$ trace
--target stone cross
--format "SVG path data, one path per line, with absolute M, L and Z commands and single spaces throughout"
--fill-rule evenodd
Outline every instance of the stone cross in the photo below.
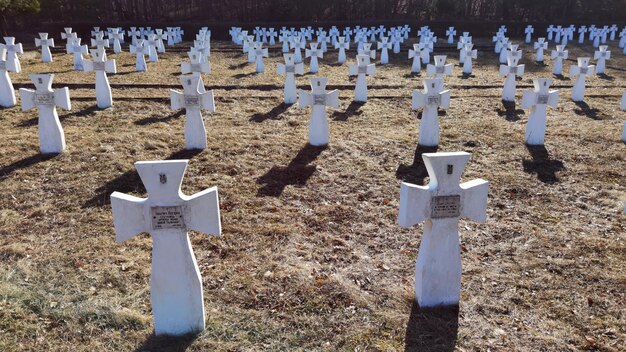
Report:
M 190 52 L 196 53 L 199 57 L 200 63 L 203 63 L 208 62 L 209 59 L 208 59 L 211 54 L 210 51 L 211 47 L 210 46 L 210 42 L 207 40 L 200 41 L 196 40 L 195 42 L 194 40 L 194 45 L 190 50 Z
M 509 40 L 509 38 L 502 38 L 501 43 L 502 47 L 499 54 L 499 60 L 500 64 L 503 64 L 507 62 L 506 59 L 508 57 L 509 53 L 509 49 L 512 44 Z
M 462 50 L 467 44 L 472 44 L 472 37 L 468 36 L 464 36 L 459 38 L 459 42 L 457 44 L 457 49 L 460 50 L 459 57 L 459 61 L 460 65 L 464 65 L 465 56 L 466 51 Z
M 187 53 L 190 60 L 190 63 L 185 62 L 181 63 L 181 74 L 191 74 L 199 79 L 199 84 L 198 88 L 200 93 L 204 93 L 205 91 L 204 83 L 202 77 L 202 73 L 211 74 L 211 64 L 207 61 L 202 62 L 200 53 L 192 51 Z
M 16 105 L 16 98 L 14 88 L 12 82 L 8 73 L 9 69 L 7 67 L 7 61 L 5 58 L 6 53 L 6 49 L 0 46 L 0 107 L 8 108 L 12 107 Z
M 145 58 L 145 55 L 149 53 L 149 49 L 145 46 L 145 42 L 140 39 L 136 41 L 136 45 L 130 45 L 130 52 L 136 54 L 136 71 L 143 72 L 147 71 L 147 66 Z
M 148 46 L 148 57 L 149 55 L 148 61 L 151 62 L 158 62 L 157 42 L 156 35 L 154 34 L 150 34 L 147 36 L 147 40 L 143 43 Z
M 548 41 L 551 41 L 553 38 L 554 33 L 556 29 L 555 29 L 553 25 L 549 25 L 549 26 L 546 31 L 547 31 L 547 37 Z
M 122 52 L 121 43 L 122 42 L 124 38 L 124 34 L 120 32 L 119 28 L 112 28 L 110 33 L 109 34 L 109 39 L 113 41 L 113 47 L 114 53 L 118 54 Z
M 375 60 L 376 58 L 376 50 L 372 50 L 372 44 L 370 43 L 364 43 L 362 47 L 361 48 L 357 50 L 359 56 L 360 55 L 364 55 L 369 56 L 371 60 Z
M 319 71 L 318 58 L 323 58 L 323 51 L 318 48 L 318 43 L 310 43 L 310 49 L 306 49 L 305 52 L 305 57 L 307 58 L 311 57 L 310 63 L 310 67 L 309 72 L 313 73 L 317 73 Z
M 53 61 L 51 52 L 50 51 L 50 47 L 54 47 L 54 39 L 48 39 L 48 33 L 39 33 L 39 38 L 35 38 L 35 43 L 36 47 L 41 47 L 42 51 L 42 61 L 45 63 L 50 63 Z
M 376 69 L 375 64 L 370 64 L 370 56 L 364 55 L 356 55 L 357 63 L 355 64 L 349 65 L 349 76 L 357 76 L 355 88 L 355 102 L 367 102 L 367 94 L 368 92 L 366 75 L 373 75 L 376 73 Z
M 263 63 L 263 58 L 269 56 L 267 48 L 263 48 L 263 43 L 261 42 L 257 42 L 253 45 L 253 49 L 252 49 L 254 57 L 256 64 L 256 72 L 259 73 L 263 73 L 265 70 L 264 61 Z
M 346 50 L 349 50 L 349 42 L 348 40 L 347 42 L 345 37 L 339 37 L 336 44 L 335 43 L 335 48 L 339 50 L 338 55 L 338 63 L 342 64 L 345 63 L 346 59 Z
M 558 25 L 555 31 L 555 42 L 560 42 L 562 33 L 562 26 Z
M 516 77 L 523 77 L 525 69 L 525 65 L 518 65 L 519 59 L 510 55 L 507 59 L 507 65 L 500 65 L 500 76 L 506 77 L 503 90 L 502 100 L 509 102 L 514 102 L 516 93 Z
M 615 36 L 618 29 L 617 25 L 613 24 L 610 28 L 609 30 L 610 32 L 610 40 L 613 41 L 615 40 Z
M 409 49 L 409 55 L 408 53 L 409 59 L 413 59 L 412 64 L 411 72 L 414 73 L 419 73 L 421 70 L 421 53 L 423 49 L 424 51 L 424 45 L 422 44 L 417 43 L 413 44 L 413 49 Z
M 507 62 L 508 57 L 512 57 L 518 60 L 519 61 L 521 61 L 522 57 L 522 50 L 519 50 L 519 45 L 510 43 L 507 45 L 507 49 L 502 51 L 500 56 L 501 60 L 504 56 L 504 60 L 502 63 L 504 64 L 508 62 L 508 60 Z
M 419 129 L 419 140 L 418 144 L 425 147 L 436 147 L 439 143 L 439 134 L 438 107 L 448 109 L 450 105 L 450 90 L 444 90 L 444 83 L 442 78 L 431 78 L 424 81 L 425 92 L 421 92 L 417 90 L 413 90 L 412 101 L 412 110 L 423 108 L 422 116 Z
M 434 58 L 434 65 L 430 64 L 427 65 L 427 75 L 431 77 L 440 78 L 447 76 L 451 76 L 453 73 L 453 64 L 446 64 L 447 55 L 435 55 Z
M 400 32 L 396 32 L 396 33 L 392 35 L 391 39 L 393 46 L 393 53 L 395 54 L 399 54 L 401 49 L 400 46 L 404 41 L 403 37 Z
M 305 37 L 298 36 L 294 36 L 296 37 L 292 37 L 290 44 L 291 47 L 294 51 L 296 63 L 302 63 L 302 54 L 301 50 L 306 48 L 306 39 L 303 38 Z
M 116 62 L 114 59 L 108 60 L 105 56 L 103 47 L 99 49 L 91 49 L 91 55 L 94 61 L 84 60 L 84 70 L 88 72 L 91 71 L 96 71 L 96 82 L 95 86 L 96 90 L 97 106 L 101 109 L 105 109 L 112 106 L 112 93 L 106 73 L 110 73 L 117 74 L 116 66 Z
M 278 35 L 274 28 L 270 28 L 268 32 L 267 31 L 267 35 L 269 38 L 269 45 L 273 46 L 274 45 L 276 44 L 276 39 Z
M 542 78 L 539 79 L 534 79 L 534 90 L 528 90 L 524 92 L 521 105 L 523 109 L 532 109 L 528 121 L 525 134 L 525 141 L 527 145 L 544 145 L 546 126 L 547 105 L 553 108 L 557 108 L 559 97 L 559 90 L 549 90 L 552 83 L 552 79 Z
M 463 64 L 463 74 L 466 75 L 470 75 L 472 74 L 473 66 L 473 59 L 477 59 L 477 49 L 473 49 L 473 44 L 470 43 L 470 44 L 463 45 L 465 46 L 460 50 L 463 52 L 463 56 L 465 57 Z
M 137 46 L 137 42 L 138 38 L 141 34 L 140 31 L 137 30 L 136 27 L 131 27 L 130 31 L 128 31 L 128 34 L 131 38 L 131 45 Z M 172 38 L 173 40 L 173 35 Z
M 170 160 L 166 161 L 142 161 L 134 164 L 148 194 L 148 198 L 140 198 L 115 191 L 110 197 L 117 243 L 122 243 L 143 232 L 148 232 L 152 235 L 153 245 L 152 251 L 151 304 L 154 317 L 155 335 L 183 335 L 200 332 L 205 329 L 205 311 L 203 302 L 202 279 L 187 231 L 192 230 L 211 235 L 221 235 L 221 227 L 217 186 L 189 196 L 183 194 L 180 188 L 189 160 Z
M 72 32 L 72 28 L 70 27 L 66 27 L 65 29 L 64 27 L 64 32 L 61 33 L 61 38 L 66 40 L 66 45 L 68 45 L 72 39 L 77 38 L 77 33 Z
M 155 37 L 157 41 L 157 49 L 159 53 L 165 53 L 165 48 L 164 41 L 168 41 L 168 34 L 163 32 L 163 29 L 157 29 L 155 30 L 156 32 Z
M 284 54 L 285 64 L 279 63 L 277 65 L 277 73 L 281 75 L 285 75 L 284 99 L 284 103 L 289 105 L 293 104 L 297 102 L 297 91 L 296 87 L 295 74 L 304 74 L 304 66 L 302 63 L 296 64 L 294 54 Z
M 109 41 L 110 40 L 104 39 L 104 32 L 100 32 L 95 34 L 96 39 L 91 39 L 91 45 L 92 47 L 96 47 L 98 49 L 102 48 L 104 50 L 104 48 L 108 48 L 110 46 Z M 105 54 L 105 59 L 106 57 L 106 51 L 104 51 Z
M 534 33 L 534 29 L 532 25 L 528 25 L 525 29 L 526 39 L 525 37 L 525 42 L 526 44 L 530 44 L 532 40 L 532 34 Z
M 459 181 L 472 154 L 464 152 L 454 152 L 450 153 L 426 153 L 422 155 L 430 180 L 429 185 L 421 186 L 402 182 L 400 193 L 399 225 L 404 228 L 409 228 L 421 222 L 425 222 L 415 270 L 415 299 L 421 308 L 444 305 L 459 305 L 461 289 L 461 251 L 459 235 L 459 218 L 466 218 L 481 223 L 485 223 L 489 185 L 488 181 L 477 179 L 463 183 Z
M 5 44 L 0 44 L 0 48 L 5 48 L 7 52 L 6 57 L 7 62 L 6 63 L 7 70 L 17 73 L 21 73 L 21 65 L 17 54 L 23 54 L 23 48 L 21 43 L 15 44 L 15 37 L 4 37 Z
M 377 43 L 377 46 L 378 50 L 381 50 L 380 63 L 381 64 L 389 64 L 388 51 L 392 49 L 392 43 L 389 42 L 387 37 L 383 37 L 380 42 Z
M 23 111 L 28 111 L 35 108 L 39 109 L 38 123 L 40 150 L 42 154 L 58 154 L 63 152 L 66 147 L 64 134 L 56 109 L 56 105 L 66 110 L 71 110 L 71 105 L 68 87 L 60 89 L 52 90 L 52 82 L 54 75 L 50 74 L 34 74 L 29 76 L 37 89 L 33 90 L 21 88 L 20 93 Z
M 285 33 L 279 36 L 279 40 L 282 44 L 282 53 L 289 53 L 290 49 L 289 48 L 291 40 L 291 36 L 289 34 Z
M 536 62 L 543 62 L 544 60 L 544 50 L 547 50 L 548 46 L 548 42 L 545 42 L 545 38 L 538 38 L 538 41 L 534 43 L 534 48 L 536 51 Z
M 339 105 L 339 90 L 334 90 L 327 93 L 326 89 L 328 78 L 311 78 L 311 94 L 301 89 L 299 95 L 299 107 L 304 108 L 311 106 L 312 110 L 309 128 L 309 143 L 314 146 L 324 146 L 329 144 L 329 126 L 326 115 L 326 107 L 329 106 L 337 109 Z
M 454 38 L 457 33 L 454 27 L 449 27 L 447 31 L 446 30 L 446 35 L 448 38 L 448 44 L 453 44 L 454 42 Z
M 570 70 L 570 78 L 577 76 L 576 81 L 572 89 L 572 100 L 576 102 L 582 102 L 584 99 L 586 82 L 586 78 L 589 74 L 591 77 L 594 73 L 595 66 L 589 65 L 590 59 L 589 57 L 582 57 L 577 60 L 578 65 L 571 65 Z
M 560 45 L 556 45 L 556 50 L 551 51 L 551 57 L 554 62 L 553 63 L 553 74 L 556 75 L 562 75 L 563 63 L 563 61 L 567 59 L 568 57 L 568 50 L 565 50 L 565 46 Z
M 583 44 L 585 39 L 585 36 L 588 30 L 586 26 L 582 26 L 578 28 L 579 38 L 579 44 Z
M 89 50 L 87 45 L 81 45 L 81 38 L 71 38 L 66 46 L 66 52 L 69 54 L 73 54 L 73 62 L 74 70 L 80 71 L 84 71 L 83 62 L 83 55 L 88 55 Z
M 101 32 L 100 27 L 93 27 L 94 29 L 95 30 L 91 31 L 91 35 L 92 37 L 96 37 L 100 34 L 104 35 L 102 31 Z
M 181 83 L 183 86 L 183 94 L 174 90 L 170 90 L 172 110 L 186 109 L 185 138 L 185 149 L 205 149 L 207 146 L 206 130 L 201 112 L 202 108 L 215 113 L 215 108 L 213 91 L 200 92 L 199 88 L 200 84 L 200 78 L 190 75 L 181 76 Z
M 433 51 L 434 47 L 434 41 L 436 41 L 436 38 L 431 37 L 427 37 L 424 42 L 422 42 L 424 45 L 424 50 L 422 50 L 422 55 L 421 59 L 423 64 L 429 64 L 430 62 L 430 55 Z
M 596 60 L 596 74 L 605 74 L 606 60 L 611 58 L 611 51 L 608 51 L 608 46 L 605 45 L 601 45 L 598 51 L 595 51 L 594 56 L 594 60 Z

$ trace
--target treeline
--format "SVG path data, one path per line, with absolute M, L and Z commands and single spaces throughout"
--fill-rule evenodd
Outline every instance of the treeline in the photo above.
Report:
M 626 21 L 626 0 L 0 0 L 0 13 L 3 27 L 13 22 L 92 23 L 108 24 L 119 23 L 146 23 L 151 22 L 184 24 L 192 22 L 209 24 L 214 23 L 297 22 L 347 22 L 385 20 L 430 21 L 520 21 L 529 22 L 568 21 L 589 22 Z

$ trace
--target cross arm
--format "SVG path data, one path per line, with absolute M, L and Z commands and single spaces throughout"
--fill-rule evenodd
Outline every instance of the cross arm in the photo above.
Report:
M 335 108 L 335 109 L 339 107 L 339 92 L 338 90 L 334 90 L 327 93 L 326 104 L 328 106 Z
M 62 108 L 66 110 L 71 110 L 71 104 L 69 92 L 69 88 L 67 87 L 63 87 L 65 88 L 56 89 L 54 92 L 54 101 L 56 106 L 60 106 Z
M 310 93 L 301 89 L 299 91 L 299 101 L 298 99 L 299 108 L 305 108 L 312 105 L 313 103 L 313 95 Z
M 420 186 L 402 182 L 400 190 L 400 202 L 398 222 L 401 227 L 405 228 L 409 228 L 429 218 L 429 214 L 431 194 L 428 186 Z
M 358 64 L 352 64 L 348 66 L 349 70 L 349 75 L 351 76 L 358 75 Z
M 110 197 L 116 236 L 116 242 L 121 243 L 130 239 L 140 233 L 149 231 L 150 229 L 146 221 L 145 206 L 147 199 L 136 197 L 115 191 Z
M 106 72 L 116 74 L 117 72 L 115 59 L 110 59 L 112 60 L 107 60 L 105 63 L 105 70 Z
M 33 90 L 28 89 L 24 88 L 20 88 L 19 90 L 22 103 L 22 111 L 26 112 L 36 107 L 34 100 L 35 96 L 35 91 Z
M 415 110 L 419 109 L 424 107 L 426 103 L 426 95 L 418 90 L 413 90 L 412 97 L 412 109 Z
M 170 90 L 171 104 L 171 109 L 176 111 L 184 108 L 184 94 L 175 90 Z
M 461 216 L 482 223 L 486 222 L 486 213 L 489 185 L 488 181 L 481 179 L 478 179 L 460 184 L 463 194 L 463 201 L 461 211 Z
M 200 94 L 201 99 L 201 108 L 204 109 L 208 110 L 211 112 L 215 112 L 215 110 L 214 95 L 212 90 L 208 91 L 205 91 L 207 92 Z
M 185 213 L 186 216 L 185 221 L 188 229 L 211 235 L 222 235 L 220 216 L 218 193 L 217 187 L 212 187 L 203 191 L 190 196 L 185 196 L 181 197 L 186 201 L 185 207 L 187 211 Z
M 531 108 L 535 105 L 537 97 L 537 93 L 533 91 L 529 90 L 525 91 L 524 91 L 522 99 L 521 104 L 522 109 L 529 109 Z
M 550 90 L 548 94 L 548 103 L 547 105 L 553 107 L 551 108 L 556 108 L 558 105 L 559 95 L 559 91 L 557 90 Z
M 444 109 L 448 109 L 450 107 L 450 103 L 451 97 L 450 90 L 445 90 L 439 93 L 440 99 L 440 107 Z

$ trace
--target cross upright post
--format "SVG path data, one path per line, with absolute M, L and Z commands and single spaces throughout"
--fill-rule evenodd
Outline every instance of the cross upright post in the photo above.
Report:
M 105 56 L 103 47 L 99 49 L 91 49 L 91 55 L 94 61 L 84 60 L 84 70 L 88 72 L 91 71 L 96 71 L 96 82 L 95 87 L 96 91 L 97 103 L 98 108 L 103 109 L 110 108 L 112 105 L 112 95 L 110 85 L 108 80 L 107 73 L 117 74 L 116 65 L 116 61 L 113 59 L 108 60 Z
M 546 130 L 546 122 L 547 106 L 557 108 L 559 97 L 559 90 L 550 90 L 552 79 L 542 78 L 534 80 L 534 90 L 528 90 L 524 92 L 521 105 L 523 109 L 532 109 L 528 121 L 525 136 L 525 141 L 527 145 L 544 145 L 545 134 Z
M 215 112 L 215 108 L 213 91 L 208 91 L 200 92 L 199 87 L 200 79 L 192 75 L 181 76 L 181 83 L 183 86 L 183 94 L 174 90 L 170 90 L 171 100 L 171 108 L 175 111 L 182 109 L 186 109 L 185 138 L 185 148 L 190 150 L 195 149 L 205 150 L 207 146 L 207 136 L 203 118 L 201 112 L 202 108 L 211 112 Z
M 427 147 L 436 147 L 439 143 L 439 132 L 438 109 L 440 107 L 446 109 L 450 107 L 450 90 L 444 90 L 444 83 L 442 78 L 433 78 L 424 80 L 424 85 L 425 91 L 421 92 L 417 90 L 413 90 L 412 101 L 412 110 L 423 108 L 422 116 L 419 129 L 419 145 Z
M 576 102 L 580 102 L 584 101 L 585 92 L 586 84 L 586 77 L 589 75 L 593 75 L 594 73 L 595 66 L 589 65 L 590 59 L 589 57 L 582 57 L 577 59 L 577 65 L 570 65 L 570 77 L 572 78 L 578 76 L 572 89 L 572 100 Z
M 357 63 L 349 66 L 349 76 L 357 76 L 355 87 L 355 102 L 367 102 L 367 95 L 368 91 L 367 84 L 367 75 L 373 75 L 376 73 L 376 69 L 375 64 L 370 64 L 370 56 L 364 55 L 357 55 Z
M 310 93 L 300 89 L 299 98 L 299 107 L 304 108 L 311 106 L 312 110 L 309 128 L 309 143 L 314 146 L 325 146 L 329 144 L 329 126 L 326 114 L 326 107 L 329 106 L 337 109 L 339 105 L 339 90 L 334 90 L 327 93 L 326 89 L 328 78 L 311 78 L 311 84 L 312 92 Z

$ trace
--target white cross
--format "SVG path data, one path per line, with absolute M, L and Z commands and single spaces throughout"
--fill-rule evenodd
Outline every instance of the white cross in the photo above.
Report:
M 57 114 L 56 105 L 66 110 L 71 110 L 71 104 L 69 94 L 69 90 L 67 87 L 60 89 L 52 90 L 52 82 L 54 75 L 50 74 L 34 74 L 29 76 L 37 88 L 34 91 L 29 89 L 21 88 L 20 93 L 23 111 L 28 111 L 35 108 L 39 109 L 39 116 L 38 120 L 40 149 L 42 154 L 55 154 L 62 153 L 66 148 L 64 133 Z
M 164 42 L 168 40 L 168 34 L 163 32 L 163 29 L 156 29 L 156 32 L 155 37 L 157 41 L 157 49 L 159 53 L 165 53 L 165 49 Z M 210 35 L 209 33 L 209 37 L 210 39 Z
M 312 93 L 301 90 L 299 94 L 299 108 L 305 108 L 311 105 L 312 109 L 309 131 L 309 143 L 314 146 L 324 146 L 329 144 L 329 127 L 326 115 L 326 105 L 337 109 L 339 105 L 339 90 L 334 90 L 327 93 L 326 89 L 328 78 L 310 78 Z
M 6 49 L 0 46 L 0 107 L 10 108 L 16 105 L 16 98 L 14 88 L 12 82 L 8 73 L 7 62 L 5 58 L 6 53 Z
M 443 55 L 435 55 L 434 58 L 434 65 L 430 64 L 427 65 L 427 75 L 432 77 L 441 78 L 447 76 L 452 76 L 453 66 L 452 64 L 446 64 L 447 56 Z
M 136 45 L 130 45 L 130 52 L 136 54 L 136 71 L 141 72 L 147 71 L 147 67 L 145 59 L 145 55 L 149 53 L 149 48 L 146 47 L 143 40 L 136 40 Z
M 61 38 L 66 40 L 66 44 L 68 44 L 71 39 L 76 38 L 77 38 L 77 34 L 73 32 L 71 27 L 65 27 L 64 30 L 65 31 L 61 33 Z
M 606 60 L 611 59 L 611 51 L 608 51 L 608 46 L 604 45 L 601 45 L 598 51 L 595 51 L 594 56 L 594 60 L 596 60 L 597 61 L 596 66 L 596 74 L 601 74 L 605 73 L 606 61 Z
M 410 49 L 408 55 L 409 59 L 413 59 L 412 64 L 411 72 L 415 73 L 419 73 L 421 70 L 421 58 L 422 52 L 425 48 L 423 44 L 418 43 L 414 43 L 416 44 L 413 44 L 413 49 Z
M 439 107 L 446 109 L 450 108 L 450 90 L 444 90 L 444 83 L 442 78 L 433 78 L 424 80 L 424 84 L 425 92 L 414 90 L 412 96 L 412 110 L 423 108 L 422 118 L 420 123 L 419 134 L 419 145 L 429 147 L 434 147 L 439 145 L 439 129 L 438 116 L 437 112 Z
M 561 75 L 562 73 L 563 61 L 567 59 L 568 57 L 568 50 L 565 50 L 565 46 L 561 45 L 557 45 L 555 51 L 554 49 L 551 53 L 551 57 L 553 61 L 554 59 L 553 68 L 553 74 L 557 75 Z
M 83 64 L 85 71 L 96 71 L 96 85 L 95 83 L 97 102 L 97 106 L 101 109 L 105 109 L 112 106 L 112 93 L 106 73 L 117 73 L 116 67 L 116 63 L 115 59 L 107 60 L 103 47 L 98 49 L 92 49 L 91 54 L 94 61 L 84 60 Z
M 296 64 L 294 54 L 284 54 L 285 64 L 279 63 L 277 65 L 277 73 L 281 75 L 285 75 L 284 100 L 285 104 L 292 104 L 296 103 L 297 99 L 297 91 L 296 87 L 295 74 L 304 74 L 304 66 L 302 63 Z
M 510 55 L 507 59 L 507 65 L 500 65 L 500 76 L 506 77 L 504 85 L 502 100 L 506 101 L 511 102 L 515 101 L 516 83 L 516 77 L 523 77 L 525 69 L 525 65 L 518 65 L 519 59 Z
M 472 59 L 477 59 L 477 49 L 473 49 L 473 44 L 465 44 L 461 51 L 464 58 L 463 65 L 463 74 L 468 75 L 472 74 Z
M 536 61 L 539 62 L 543 62 L 544 60 L 543 56 L 544 50 L 548 49 L 548 44 L 549 43 L 545 42 L 545 38 L 538 38 L 538 41 L 534 43 L 534 48 L 536 51 Z
M 472 44 L 472 37 L 464 35 L 469 33 L 465 32 L 463 37 L 459 37 L 459 41 L 457 44 L 457 49 L 460 50 L 459 59 L 459 63 L 463 65 L 465 58 L 465 51 L 461 50 L 468 44 Z
M 53 61 L 52 56 L 50 51 L 50 47 L 54 47 L 54 39 L 48 39 L 48 33 L 39 33 L 39 38 L 35 38 L 35 43 L 36 47 L 41 47 L 42 49 L 42 61 L 45 63 L 49 63 Z
M 318 43 L 310 43 L 310 49 L 306 49 L 305 52 L 305 57 L 307 58 L 311 57 L 310 66 L 310 72 L 313 73 L 317 73 L 319 70 L 318 62 L 318 58 L 323 58 L 323 51 L 318 48 Z
M 200 53 L 192 51 L 187 53 L 190 60 L 189 64 L 186 62 L 181 63 L 181 74 L 191 74 L 196 77 L 199 77 L 200 82 L 199 84 L 201 92 L 204 92 L 204 86 L 201 75 L 202 73 L 211 74 L 211 66 L 208 61 L 202 62 Z
M 294 49 L 295 59 L 297 63 L 301 63 L 302 61 L 302 57 L 301 50 L 306 48 L 306 41 L 303 37 L 297 36 L 291 38 L 290 46 L 293 51 Z
M 131 45 L 135 45 L 136 47 L 138 38 L 141 34 L 142 33 L 135 28 L 137 27 L 131 27 L 130 32 L 129 30 L 127 34 L 131 37 Z
M 221 227 L 217 186 L 189 196 L 183 194 L 180 188 L 189 160 L 170 160 L 168 161 L 143 161 L 134 163 L 148 193 L 148 198 L 141 198 L 118 192 L 111 194 L 111 205 L 117 242 L 122 243 L 143 232 L 149 232 L 153 239 L 151 286 L 151 304 L 154 317 L 155 335 L 183 335 L 202 331 L 205 327 L 205 319 L 201 276 L 187 231 L 192 230 L 211 235 L 221 235 Z
M 549 90 L 552 83 L 552 79 L 543 78 L 541 79 L 534 79 L 534 90 L 528 90 L 524 92 L 521 105 L 523 109 L 531 109 L 531 113 L 528 120 L 525 136 L 526 145 L 544 145 L 546 126 L 546 121 L 547 105 L 553 108 L 557 108 L 559 97 L 559 90 Z
M 0 44 L 0 48 L 5 48 L 7 52 L 7 63 L 6 65 L 8 70 L 13 72 L 20 73 L 21 71 L 21 65 L 17 54 L 23 54 L 23 48 L 21 43 L 15 44 L 15 37 L 4 37 L 5 44 Z
M 207 145 L 206 131 L 201 113 L 203 109 L 215 112 L 215 108 L 213 91 L 206 91 L 203 86 L 201 92 L 200 87 L 201 82 L 200 78 L 192 75 L 181 76 L 181 83 L 183 86 L 183 94 L 174 90 L 170 90 L 172 110 L 186 109 L 185 138 L 185 149 L 205 149 Z
M 448 38 L 448 44 L 453 44 L 454 42 L 454 38 L 457 33 L 454 27 L 449 27 L 447 31 L 446 30 L 446 35 Z
M 120 32 L 119 28 L 112 28 L 110 33 L 108 34 L 109 39 L 113 41 L 114 53 L 118 54 L 118 53 L 122 52 L 121 43 L 124 39 L 124 34 Z
M 355 87 L 355 101 L 360 102 L 367 102 L 367 82 L 366 75 L 373 75 L 376 73 L 376 69 L 375 64 L 370 64 L 370 56 L 364 55 L 357 55 L 357 63 L 349 65 L 349 76 L 357 76 Z
M 88 55 L 89 50 L 87 45 L 81 45 L 81 38 L 75 38 L 68 40 L 66 47 L 66 52 L 69 54 L 73 54 L 73 61 L 74 69 L 81 71 L 84 69 L 83 64 L 83 55 Z
M 148 34 L 147 36 L 148 40 L 143 43 L 147 44 L 148 48 L 149 62 L 158 62 L 157 43 L 156 35 L 154 34 Z
M 263 44 L 262 42 L 258 42 L 254 44 L 253 49 L 253 54 L 256 64 L 256 71 L 257 73 L 261 73 L 265 71 L 265 67 L 264 65 L 263 58 L 269 56 L 268 49 L 266 48 L 262 48 Z
M 589 65 L 590 59 L 589 57 L 582 57 L 577 60 L 578 65 L 570 65 L 570 78 L 578 76 L 576 81 L 572 89 L 572 100 L 576 102 L 584 101 L 585 90 L 585 86 L 586 76 L 594 74 L 595 66 Z
M 530 44 L 532 39 L 532 34 L 534 33 L 534 29 L 532 25 L 528 25 L 525 29 L 526 38 L 525 41 L 528 44 Z
M 372 44 L 370 43 L 363 43 L 362 48 L 357 50 L 359 56 L 360 55 L 364 55 L 368 56 L 373 60 L 377 59 L 376 58 L 376 50 L 372 50 Z
M 92 47 L 103 48 L 107 48 L 110 46 L 109 41 L 104 39 L 104 32 L 100 32 L 95 35 L 96 39 L 91 39 L 91 45 Z
M 430 180 L 426 187 L 403 182 L 400 191 L 399 225 L 405 229 L 424 221 L 424 230 L 416 263 L 415 280 L 415 298 L 420 307 L 432 307 L 442 305 L 459 305 L 461 289 L 461 262 L 460 243 L 458 227 L 460 218 L 466 218 L 481 223 L 486 222 L 486 215 L 489 183 L 481 178 L 460 184 L 460 180 L 471 154 L 464 152 L 452 153 L 426 153 L 422 155 Z
M 339 50 L 338 57 L 338 62 L 341 64 L 345 63 L 346 59 L 346 50 L 349 50 L 350 45 L 349 43 L 349 39 L 347 42 L 346 37 L 339 37 L 336 43 L 335 44 L 335 48 Z

